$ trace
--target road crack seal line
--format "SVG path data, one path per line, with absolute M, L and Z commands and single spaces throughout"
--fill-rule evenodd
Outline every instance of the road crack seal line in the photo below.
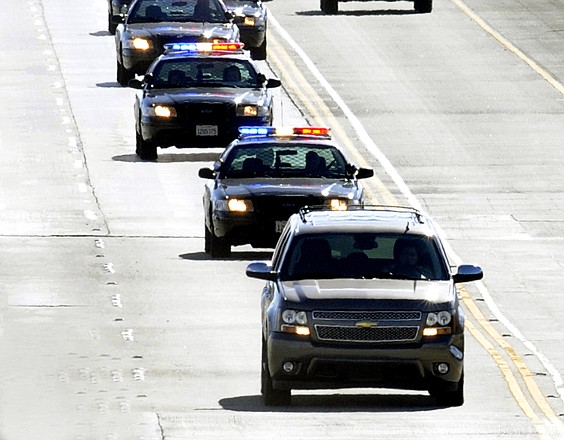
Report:
M 564 95 L 564 85 L 558 81 L 555 77 L 531 58 L 529 57 L 517 47 L 499 33 L 461 0 L 450 0 L 471 19 L 486 32 L 499 42 L 503 47 L 511 52 L 531 68 L 557 90 L 560 94 Z
M 80 161 L 84 170 L 83 178 L 85 179 L 85 183 L 78 183 L 85 186 L 90 189 L 90 193 L 95 202 L 96 208 L 101 215 L 99 215 L 88 209 L 84 210 L 85 217 L 89 220 L 97 221 L 101 217 L 101 221 L 106 232 L 105 236 L 110 234 L 109 225 L 102 209 L 101 205 L 91 181 L 89 170 L 77 122 L 75 117 L 66 86 L 66 82 L 62 72 L 61 65 L 52 36 L 50 33 L 43 6 L 40 2 L 31 2 L 29 7 L 32 14 L 35 19 L 35 24 L 39 35 L 38 39 L 49 46 L 48 55 L 49 55 L 47 71 L 57 79 L 53 81 L 55 91 L 57 94 L 55 101 L 62 116 L 61 124 L 68 135 L 68 146 L 70 154 L 76 154 L 80 155 Z M 99 228 L 93 226 L 93 230 L 98 230 Z

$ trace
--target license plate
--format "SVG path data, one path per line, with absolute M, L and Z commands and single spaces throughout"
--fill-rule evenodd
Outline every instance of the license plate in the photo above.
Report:
M 196 135 L 199 136 L 218 136 L 218 126 L 216 125 L 196 125 Z
M 276 221 L 275 224 L 275 232 L 278 233 L 282 233 L 283 230 L 287 222 L 285 221 Z

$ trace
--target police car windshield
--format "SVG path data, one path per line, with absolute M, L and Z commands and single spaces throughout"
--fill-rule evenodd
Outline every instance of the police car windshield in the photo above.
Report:
M 130 24 L 139 23 L 182 22 L 199 22 L 222 23 L 228 22 L 225 10 L 217 0 L 139 0 L 133 4 L 128 14 L 127 22 Z
M 448 269 L 433 239 L 425 236 L 354 231 L 356 232 L 314 234 L 299 236 L 293 243 L 281 271 L 281 278 L 285 280 L 318 279 L 348 278 L 359 279 L 376 279 L 380 278 L 418 280 L 449 280 Z
M 192 58 L 171 59 L 161 62 L 153 68 L 153 77 L 150 87 L 159 89 L 168 88 L 211 87 L 260 88 L 257 72 L 249 62 L 245 60 L 222 58 L 200 58 L 196 57 Z
M 233 149 L 225 160 L 225 168 L 224 177 L 231 178 L 266 177 L 287 178 L 299 177 L 343 179 L 347 177 L 346 172 L 346 161 L 338 149 L 332 146 L 293 142 L 284 142 L 252 144 L 245 145 L 241 144 Z

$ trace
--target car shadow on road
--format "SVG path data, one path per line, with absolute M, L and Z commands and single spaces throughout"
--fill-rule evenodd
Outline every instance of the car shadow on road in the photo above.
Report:
M 130 154 L 113 156 L 112 160 L 116 161 L 127 162 L 154 163 L 167 163 L 190 162 L 213 162 L 218 159 L 220 152 L 208 152 L 181 153 L 173 154 L 160 154 L 156 160 L 145 160 L 134 154 Z
M 335 15 L 350 16 L 392 16 L 409 15 L 418 14 L 420 13 L 413 10 L 388 9 L 384 10 L 341 10 L 336 14 L 326 14 L 319 10 L 315 10 L 297 11 L 295 15 L 306 16 L 324 16 L 331 17 Z
M 231 257 L 221 258 L 215 258 L 211 257 L 208 253 L 201 251 L 199 252 L 195 252 L 178 255 L 182 259 L 194 261 L 243 261 L 266 260 L 270 260 L 272 257 L 273 251 L 250 251 L 232 252 Z
M 434 410 L 442 408 L 436 404 L 435 400 L 428 395 L 421 394 L 303 394 L 293 394 L 291 406 L 271 407 L 264 406 L 261 395 L 240 396 L 222 399 L 218 402 L 225 410 L 246 412 L 250 411 L 255 412 L 336 412 L 404 412 L 408 411 L 417 412 Z

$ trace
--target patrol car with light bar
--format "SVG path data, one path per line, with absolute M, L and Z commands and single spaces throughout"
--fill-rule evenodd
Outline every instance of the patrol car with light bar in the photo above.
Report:
M 153 160 L 157 158 L 157 149 L 174 146 L 178 148 L 201 147 L 225 147 L 239 135 L 238 128 L 245 125 L 270 126 L 273 120 L 273 96 L 270 88 L 280 87 L 280 80 L 273 78 L 267 79 L 257 66 L 242 50 L 242 43 L 179 43 L 169 45 L 166 53 L 158 58 L 149 68 L 143 80 L 130 80 L 130 86 L 139 89 L 134 103 L 136 139 L 136 152 L 142 159 Z
M 235 23 L 238 27 L 240 31 L 240 39 L 245 45 L 245 49 L 250 51 L 251 57 L 256 60 L 264 60 L 267 56 L 267 32 L 268 16 L 266 8 L 261 0 L 224 0 L 225 5 L 232 14 Z
M 329 129 L 321 127 L 251 127 L 240 127 L 241 137 L 230 144 L 211 168 L 200 168 L 199 176 L 210 181 L 205 185 L 203 199 L 205 219 L 205 251 L 213 257 L 226 257 L 230 255 L 232 246 L 248 244 L 254 247 L 274 247 L 289 217 L 305 205 L 324 205 L 335 210 L 345 210 L 354 205 L 362 205 L 365 201 L 365 192 L 359 180 L 373 176 L 373 169 L 359 168 L 348 161 L 340 148 L 331 138 Z
M 387 388 L 428 391 L 436 403 L 442 406 L 461 406 L 464 401 L 464 314 L 457 296 L 457 284 L 482 279 L 482 268 L 471 265 L 452 266 L 445 251 L 445 243 L 430 218 L 414 208 L 387 206 L 351 206 L 346 212 L 308 206 L 291 216 L 277 244 L 271 262 L 254 262 L 247 266 L 247 276 L 267 281 L 261 292 L 262 338 L 261 389 L 265 405 L 290 405 L 292 389 Z
M 210 42 L 238 42 L 240 38 L 239 28 L 234 23 L 231 14 L 221 0 L 134 0 L 131 4 L 123 22 L 116 26 L 115 36 L 117 75 L 117 81 L 122 85 L 127 85 L 128 81 L 136 75 L 144 74 L 148 67 L 154 59 L 165 51 L 165 45 L 175 43 Z

